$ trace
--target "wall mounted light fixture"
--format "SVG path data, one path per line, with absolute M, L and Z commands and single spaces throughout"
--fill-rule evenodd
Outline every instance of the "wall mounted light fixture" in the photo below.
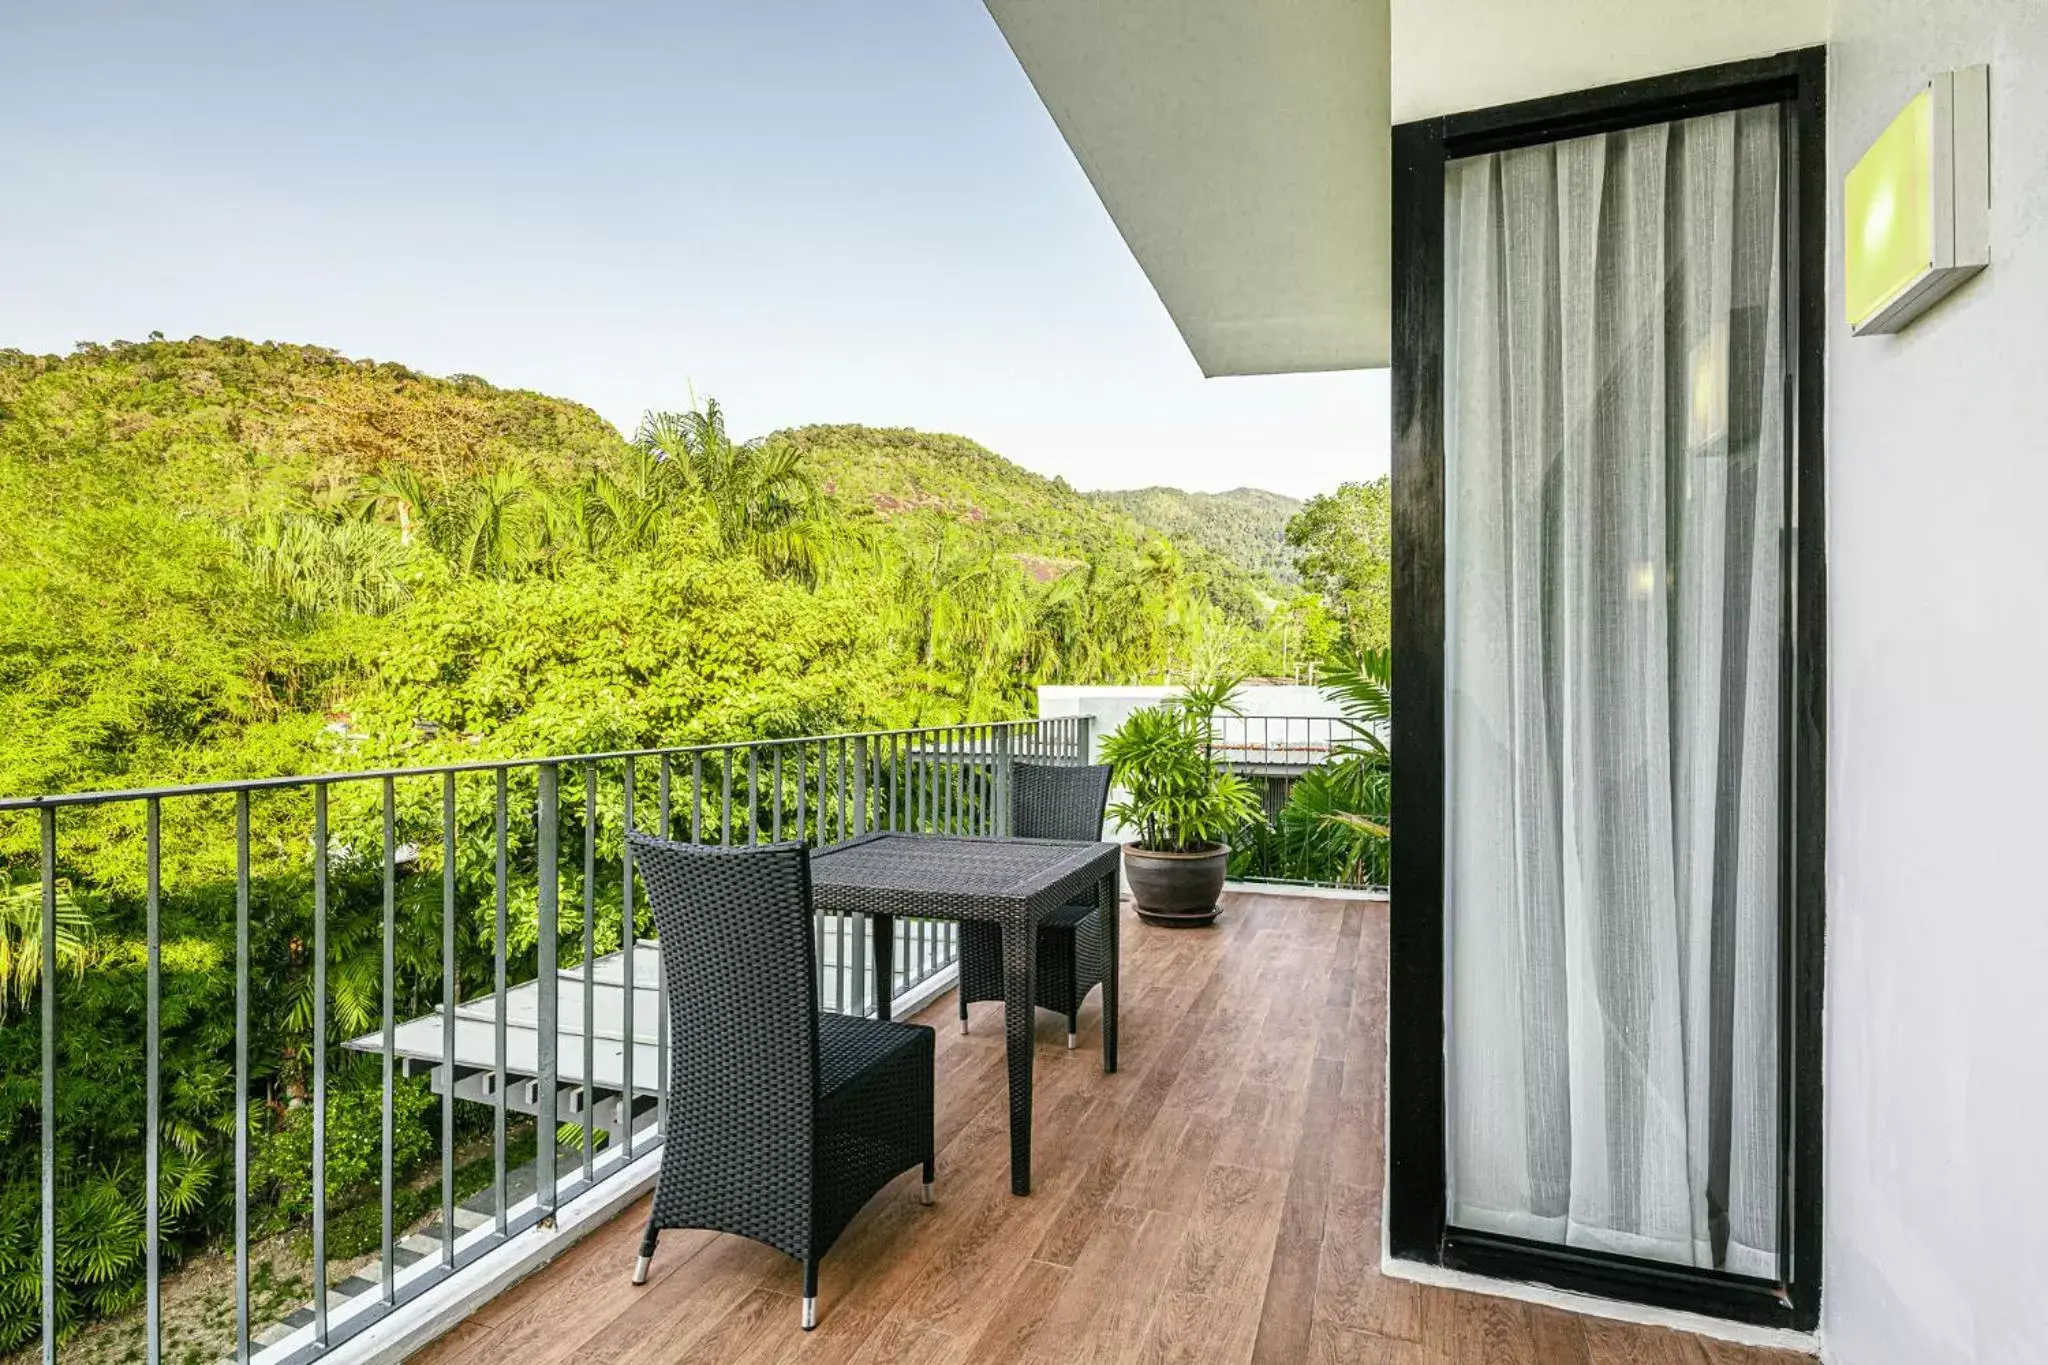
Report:
M 1845 177 L 1843 208 L 1846 314 L 1855 335 L 1897 332 L 1989 261 L 1989 157 L 1988 68 L 1978 65 L 1936 75 L 1892 121 Z

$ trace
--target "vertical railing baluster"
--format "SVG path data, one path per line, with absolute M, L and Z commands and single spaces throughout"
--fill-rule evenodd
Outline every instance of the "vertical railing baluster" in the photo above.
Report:
M 771 779 L 773 784 L 771 842 L 782 843 L 783 821 L 783 748 L 779 745 L 772 749 L 772 770 Z
M 862 958 L 864 918 L 856 914 L 839 916 L 840 984 L 840 1007 L 843 1012 L 860 1015 L 865 1013 L 865 964 Z
M 394 1224 L 395 1166 L 395 1077 L 396 1059 L 395 1032 L 395 780 L 387 775 L 382 781 L 382 858 L 383 886 L 381 948 L 382 1091 L 380 1098 L 380 1233 L 380 1286 L 386 1305 L 395 1304 Z
M 442 1001 L 441 1196 L 442 1264 L 448 1270 L 454 1269 L 454 1196 L 455 1026 L 459 992 L 456 931 L 457 815 L 457 784 L 454 772 L 443 773 L 442 792 L 443 845 L 442 926 Z
M 835 840 L 843 843 L 849 836 L 849 826 L 848 822 L 850 786 L 848 741 L 842 737 L 836 741 L 835 764 L 836 768 L 835 817 Z
M 503 767 L 495 772 L 494 837 L 495 841 L 494 890 L 494 1093 L 493 1136 L 496 1232 L 500 1239 L 508 1235 L 507 1094 L 509 1088 L 507 1026 L 508 966 L 507 962 L 508 916 L 508 773 Z
M 247 1365 L 252 1325 L 250 1321 L 249 1208 L 249 1108 L 250 918 L 250 796 L 247 790 L 236 793 L 235 1078 L 236 1108 L 234 1131 L 235 1204 L 235 1265 L 234 1276 L 235 1358 L 238 1365 Z
M 701 752 L 694 752 L 692 757 L 691 805 L 690 824 L 690 840 L 693 844 L 702 842 L 701 830 L 703 774 L 703 756 Z
M 312 1045 L 314 1108 L 312 1119 L 312 1243 L 314 1266 L 315 1343 L 324 1348 L 328 1342 L 325 1183 L 326 1125 L 327 975 L 328 790 L 325 783 L 314 783 L 314 887 L 313 1012 Z
M 747 826 L 746 845 L 751 847 L 758 843 L 758 820 L 760 806 L 758 788 L 758 749 L 750 744 L 747 748 L 746 804 Z
M 997 832 L 1005 837 L 1014 833 L 1013 789 L 1014 767 L 1013 751 L 1015 730 L 1006 726 L 998 735 L 997 742 L 995 782 L 996 792 L 995 799 Z
M 816 845 L 821 848 L 830 842 L 829 823 L 828 782 L 830 764 L 830 741 L 819 740 L 817 750 L 817 790 L 814 826 Z
M 657 971 L 656 1022 L 655 1132 L 664 1143 L 667 1136 L 667 1098 L 671 1078 L 669 1063 L 669 1007 L 665 960 Z M 625 1105 L 624 1121 L 628 1134 L 632 1132 L 633 1116 L 632 1096 L 628 1095 L 623 1101 Z M 668 838 L 670 817 L 668 799 L 665 791 L 663 797 L 663 835 Z M 696 795 L 693 787 L 692 808 L 696 808 Z M 656 926 L 657 942 L 660 935 Z
M 729 847 L 733 844 L 732 827 L 733 765 L 734 751 L 728 747 L 719 751 L 721 782 L 720 845 Z
M 56 1233 L 56 1143 L 58 1124 L 56 1105 L 56 1049 L 58 973 L 57 961 L 56 864 L 56 808 L 45 806 L 40 812 L 41 856 L 41 1078 L 40 1111 L 42 1250 L 41 1270 L 42 1352 L 45 1365 L 55 1365 L 58 1329 Z
M 557 966 L 559 895 L 558 868 L 559 808 L 559 767 L 546 762 L 538 768 L 536 808 L 537 938 L 537 1062 L 538 1112 L 536 1120 L 536 1204 L 545 1216 L 553 1214 L 558 1202 L 557 1168 L 558 1126 L 558 985 Z
M 852 792 L 853 808 L 853 831 L 856 836 L 868 833 L 868 756 L 870 747 L 865 736 L 857 736 L 852 740 L 853 760 Z
M 804 771 L 805 761 L 805 745 L 800 740 L 793 749 L 794 767 L 795 825 L 794 838 L 797 843 L 807 843 L 806 828 L 806 809 L 808 802 Z
M 659 758 L 658 787 L 658 835 L 663 839 L 670 838 L 671 771 L 672 767 L 671 756 L 665 752 Z
M 899 831 L 909 828 L 904 814 L 906 791 L 903 777 L 905 740 L 901 732 L 890 736 L 888 743 L 889 787 L 889 828 Z
M 622 840 L 621 943 L 623 1034 L 620 1112 L 624 1121 L 624 1159 L 630 1161 L 634 1155 L 635 1059 L 636 1037 L 635 1012 L 637 917 L 631 840 Z M 625 836 L 632 833 L 635 826 L 635 766 L 632 757 L 625 758 L 622 779 L 622 825 Z M 594 1073 L 586 1063 L 585 1080 L 585 1120 L 594 1123 L 594 1102 L 589 1095 Z M 586 1004 L 586 1020 L 592 1017 Z
M 583 1178 L 587 1184 L 595 1180 L 595 1127 L 594 1046 L 595 1022 L 594 995 L 596 842 L 597 830 L 597 776 L 595 763 L 584 764 L 584 846 L 582 932 L 582 1031 L 581 1080 L 579 1091 L 583 1139 Z M 622 920 L 622 953 L 629 964 L 630 922 Z
M 159 1160 L 161 1079 L 160 1074 L 161 1030 L 160 1006 L 161 936 L 160 909 L 161 887 L 161 808 L 159 798 L 150 797 L 145 804 L 146 962 L 146 1008 L 145 1035 L 146 1095 L 145 1100 L 146 1135 L 145 1160 L 146 1211 L 145 1232 L 146 1280 L 146 1332 L 145 1355 L 148 1365 L 158 1365 L 161 1359 L 160 1219 Z

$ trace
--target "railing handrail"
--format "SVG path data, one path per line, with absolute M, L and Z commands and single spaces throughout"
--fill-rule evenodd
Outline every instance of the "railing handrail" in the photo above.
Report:
M 437 776 L 648 758 L 674 757 L 836 742 L 849 740 L 923 736 L 958 731 L 984 731 L 1034 726 L 1055 716 L 995 721 L 980 721 L 739 740 L 680 746 L 479 760 L 454 763 L 299 774 L 204 783 L 0 798 L 0 813 L 104 804 L 111 802 L 227 794 L 299 787 L 329 786 L 345 782 Z

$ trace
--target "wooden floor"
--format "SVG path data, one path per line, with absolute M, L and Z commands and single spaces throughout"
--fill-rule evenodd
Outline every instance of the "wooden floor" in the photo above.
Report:
M 1379 1273 L 1386 910 L 1382 904 L 1238 895 L 1214 930 L 1158 930 L 1126 914 L 1122 1070 L 1102 1075 L 1095 1005 L 1084 1016 L 1080 1051 L 1066 1052 L 1062 1020 L 1040 1015 L 1033 1195 L 1009 1195 L 1000 1004 L 975 1005 L 973 1034 L 959 1035 L 950 994 L 920 1017 L 938 1028 L 939 1166 L 936 1207 L 920 1207 L 912 1172 L 871 1202 L 823 1263 L 818 1330 L 800 1331 L 797 1263 L 735 1236 L 667 1232 L 645 1288 L 629 1284 L 644 1202 L 469 1318 L 423 1356 L 439 1365 L 568 1362 L 1025 1362 L 1042 1365 L 1108 1361 L 1360 1365 L 1741 1365 L 1803 1359 L 1383 1278 Z

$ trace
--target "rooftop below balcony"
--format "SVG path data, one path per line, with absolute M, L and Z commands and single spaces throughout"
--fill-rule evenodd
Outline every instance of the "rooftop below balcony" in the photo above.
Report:
M 644 1288 L 628 1284 L 647 1204 L 643 1200 L 468 1317 L 418 1358 L 436 1365 L 614 1361 L 1075 1362 L 1313 1362 L 1336 1365 L 1753 1365 L 1804 1358 L 1382 1277 L 1379 1270 L 1387 913 L 1385 903 L 1232 892 L 1216 929 L 1191 932 L 1149 926 L 1125 910 L 1120 1072 L 1102 1073 L 1098 995 L 1084 1011 L 1078 1052 L 1067 1051 L 1062 1020 L 1040 1013 L 1034 1193 L 1010 1195 L 1001 1006 L 974 1005 L 971 1033 L 959 1033 L 950 994 L 918 1016 L 938 1030 L 938 1202 L 921 1208 L 914 1170 L 876 1197 L 823 1262 L 818 1330 L 798 1330 L 798 1264 L 756 1242 L 704 1232 L 667 1234 Z

